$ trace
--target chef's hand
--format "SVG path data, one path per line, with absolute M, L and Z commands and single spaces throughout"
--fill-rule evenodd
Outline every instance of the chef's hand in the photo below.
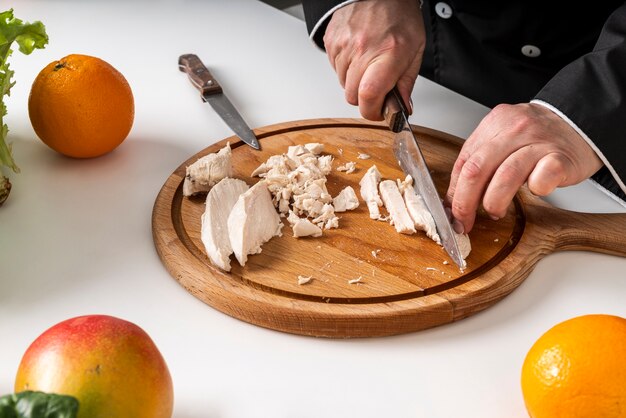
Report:
M 525 183 L 533 194 L 540 196 L 548 195 L 558 187 L 574 185 L 588 178 L 601 168 L 603 163 L 580 135 L 560 117 L 544 106 L 528 103 L 512 105 L 498 105 L 485 117 L 465 142 L 455 163 L 446 197 L 447 204 L 451 207 L 455 231 L 468 233 L 473 227 L 478 206 L 482 196 L 482 206 L 492 219 L 498 219 L 505 216 L 507 208 L 520 187 Z
M 334 12 L 325 32 L 324 43 L 329 60 L 339 79 L 341 85 L 345 90 L 345 96 L 348 103 L 359 106 L 360 113 L 364 118 L 372 120 L 383 120 L 382 111 L 385 95 L 397 84 L 399 92 L 411 111 L 410 95 L 420 68 L 425 44 L 424 24 L 418 2 L 414 0 L 367 0 L 349 4 Z

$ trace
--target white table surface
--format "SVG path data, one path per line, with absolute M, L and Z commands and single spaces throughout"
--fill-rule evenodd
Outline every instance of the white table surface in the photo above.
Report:
M 6 121 L 21 174 L 11 176 L 14 191 L 0 213 L 0 393 L 11 393 L 18 364 L 28 345 L 46 328 L 69 317 L 97 313 L 113 315 L 135 322 L 151 335 L 168 363 L 175 384 L 175 418 L 326 417 L 437 417 L 526 418 L 519 381 L 522 362 L 532 343 L 551 326 L 573 316 L 590 313 L 626 315 L 626 259 L 587 252 L 556 253 L 544 258 L 520 287 L 496 305 L 467 319 L 421 332 L 386 338 L 343 340 L 321 339 L 291 335 L 254 326 L 220 313 L 187 293 L 165 270 L 154 249 L 151 232 L 151 212 L 156 195 L 165 180 L 184 159 L 232 133 L 201 99 L 177 66 L 178 55 L 193 52 L 205 60 L 252 127 L 302 119 L 326 117 L 359 117 L 357 109 L 347 104 L 325 55 L 309 41 L 303 22 L 255 0 L 203 1 L 47 1 L 20 0 L 13 3 L 16 16 L 26 21 L 43 20 L 50 37 L 49 45 L 27 57 L 16 51 L 10 59 L 16 82 L 9 99 Z M 94 55 L 109 61 L 127 77 L 136 101 L 136 121 L 127 140 L 111 154 L 92 160 L 72 160 L 56 154 L 38 140 L 28 119 L 27 100 L 32 81 L 43 66 L 72 52 Z M 417 109 L 410 122 L 466 137 L 488 109 L 426 80 L 419 79 L 412 97 Z M 563 208 L 592 212 L 625 212 L 623 208 L 587 183 L 555 192 L 548 201 Z

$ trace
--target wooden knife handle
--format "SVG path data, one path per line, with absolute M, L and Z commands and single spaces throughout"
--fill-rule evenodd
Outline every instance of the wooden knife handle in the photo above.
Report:
M 202 96 L 222 93 L 222 89 L 218 82 L 212 75 L 206 66 L 202 62 L 196 54 L 185 54 L 180 56 L 178 62 L 180 71 L 186 72 L 193 85 L 200 91 Z
M 402 113 L 408 118 L 408 112 L 403 102 L 403 100 L 396 86 L 386 95 L 383 107 L 383 116 L 389 127 L 392 132 L 400 132 L 404 125 L 404 121 L 402 117 Z

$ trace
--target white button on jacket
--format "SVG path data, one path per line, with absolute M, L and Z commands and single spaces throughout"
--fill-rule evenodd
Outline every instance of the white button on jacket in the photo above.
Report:
M 533 45 L 524 45 L 521 49 L 522 54 L 527 57 L 536 57 L 540 56 L 541 52 L 541 50 L 537 47 Z
M 435 10 L 438 16 L 444 19 L 447 19 L 451 17 L 453 13 L 452 14 L 452 9 L 447 3 L 443 2 L 439 2 L 435 4 Z

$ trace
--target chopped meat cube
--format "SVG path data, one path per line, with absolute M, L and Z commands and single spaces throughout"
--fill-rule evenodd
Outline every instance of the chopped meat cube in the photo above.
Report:
M 356 209 L 359 205 L 359 201 L 357 196 L 354 190 L 351 186 L 348 186 L 343 189 L 340 192 L 333 200 L 333 205 L 335 209 L 335 212 L 342 212 Z
M 318 237 L 322 235 L 322 229 L 313 223 L 307 218 L 301 218 L 296 215 L 293 211 L 290 211 L 287 219 L 291 226 L 292 227 L 293 235 L 296 238 L 309 236 Z

